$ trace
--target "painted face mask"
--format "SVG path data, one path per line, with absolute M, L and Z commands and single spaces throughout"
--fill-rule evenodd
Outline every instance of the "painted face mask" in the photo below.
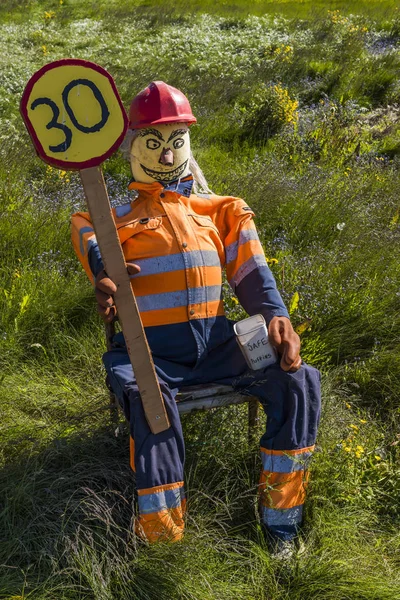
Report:
M 137 134 L 131 146 L 130 157 L 132 174 L 136 182 L 149 183 L 156 181 L 164 183 L 170 183 L 185 176 L 189 173 L 190 146 L 190 140 L 188 126 L 184 123 L 169 123 L 136 130 Z

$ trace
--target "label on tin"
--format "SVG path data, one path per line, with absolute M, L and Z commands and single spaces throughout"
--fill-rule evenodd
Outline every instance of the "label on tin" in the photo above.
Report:
M 262 369 L 277 362 L 278 358 L 275 348 L 270 343 L 268 337 L 268 333 L 265 321 L 262 315 L 254 315 L 235 324 L 234 329 L 237 341 L 240 347 L 248 365 L 253 370 Z

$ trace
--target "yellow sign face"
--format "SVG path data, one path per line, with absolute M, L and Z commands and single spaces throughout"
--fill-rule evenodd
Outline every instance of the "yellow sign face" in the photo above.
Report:
M 65 169 L 81 169 L 99 165 L 115 151 L 121 143 L 127 128 L 128 120 L 113 79 L 106 70 L 94 63 L 77 59 L 64 59 L 46 65 L 36 73 L 27 84 L 21 102 L 21 112 L 39 156 L 49 164 Z

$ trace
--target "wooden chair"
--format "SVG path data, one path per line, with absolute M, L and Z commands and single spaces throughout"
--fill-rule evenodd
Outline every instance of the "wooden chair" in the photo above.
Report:
M 185 387 L 177 394 L 176 399 L 179 414 L 187 414 L 195 411 L 206 410 L 244 403 L 248 402 L 248 438 L 249 444 L 252 444 L 255 438 L 257 425 L 259 418 L 259 402 L 257 398 L 253 396 L 245 396 L 233 390 L 231 386 L 216 384 L 207 384 Z M 107 349 L 111 350 L 111 341 L 116 332 L 114 323 L 107 323 L 105 326 Z M 118 410 L 119 405 L 110 387 L 110 408 L 113 414 Z

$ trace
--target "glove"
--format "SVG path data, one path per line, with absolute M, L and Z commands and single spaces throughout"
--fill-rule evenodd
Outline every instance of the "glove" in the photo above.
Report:
M 269 340 L 271 343 L 277 350 L 281 357 L 280 365 L 283 370 L 292 372 L 296 371 L 300 368 L 302 361 L 300 355 L 300 339 L 298 335 L 294 330 L 290 320 L 286 317 L 273 317 L 268 327 Z
M 102 318 L 106 322 L 111 322 L 116 315 L 117 311 L 112 295 L 118 290 L 114 283 L 108 276 L 104 269 L 96 276 L 95 283 L 95 292 L 97 303 L 97 309 Z M 129 275 L 134 275 L 140 272 L 140 267 L 132 263 L 127 263 L 126 266 Z

